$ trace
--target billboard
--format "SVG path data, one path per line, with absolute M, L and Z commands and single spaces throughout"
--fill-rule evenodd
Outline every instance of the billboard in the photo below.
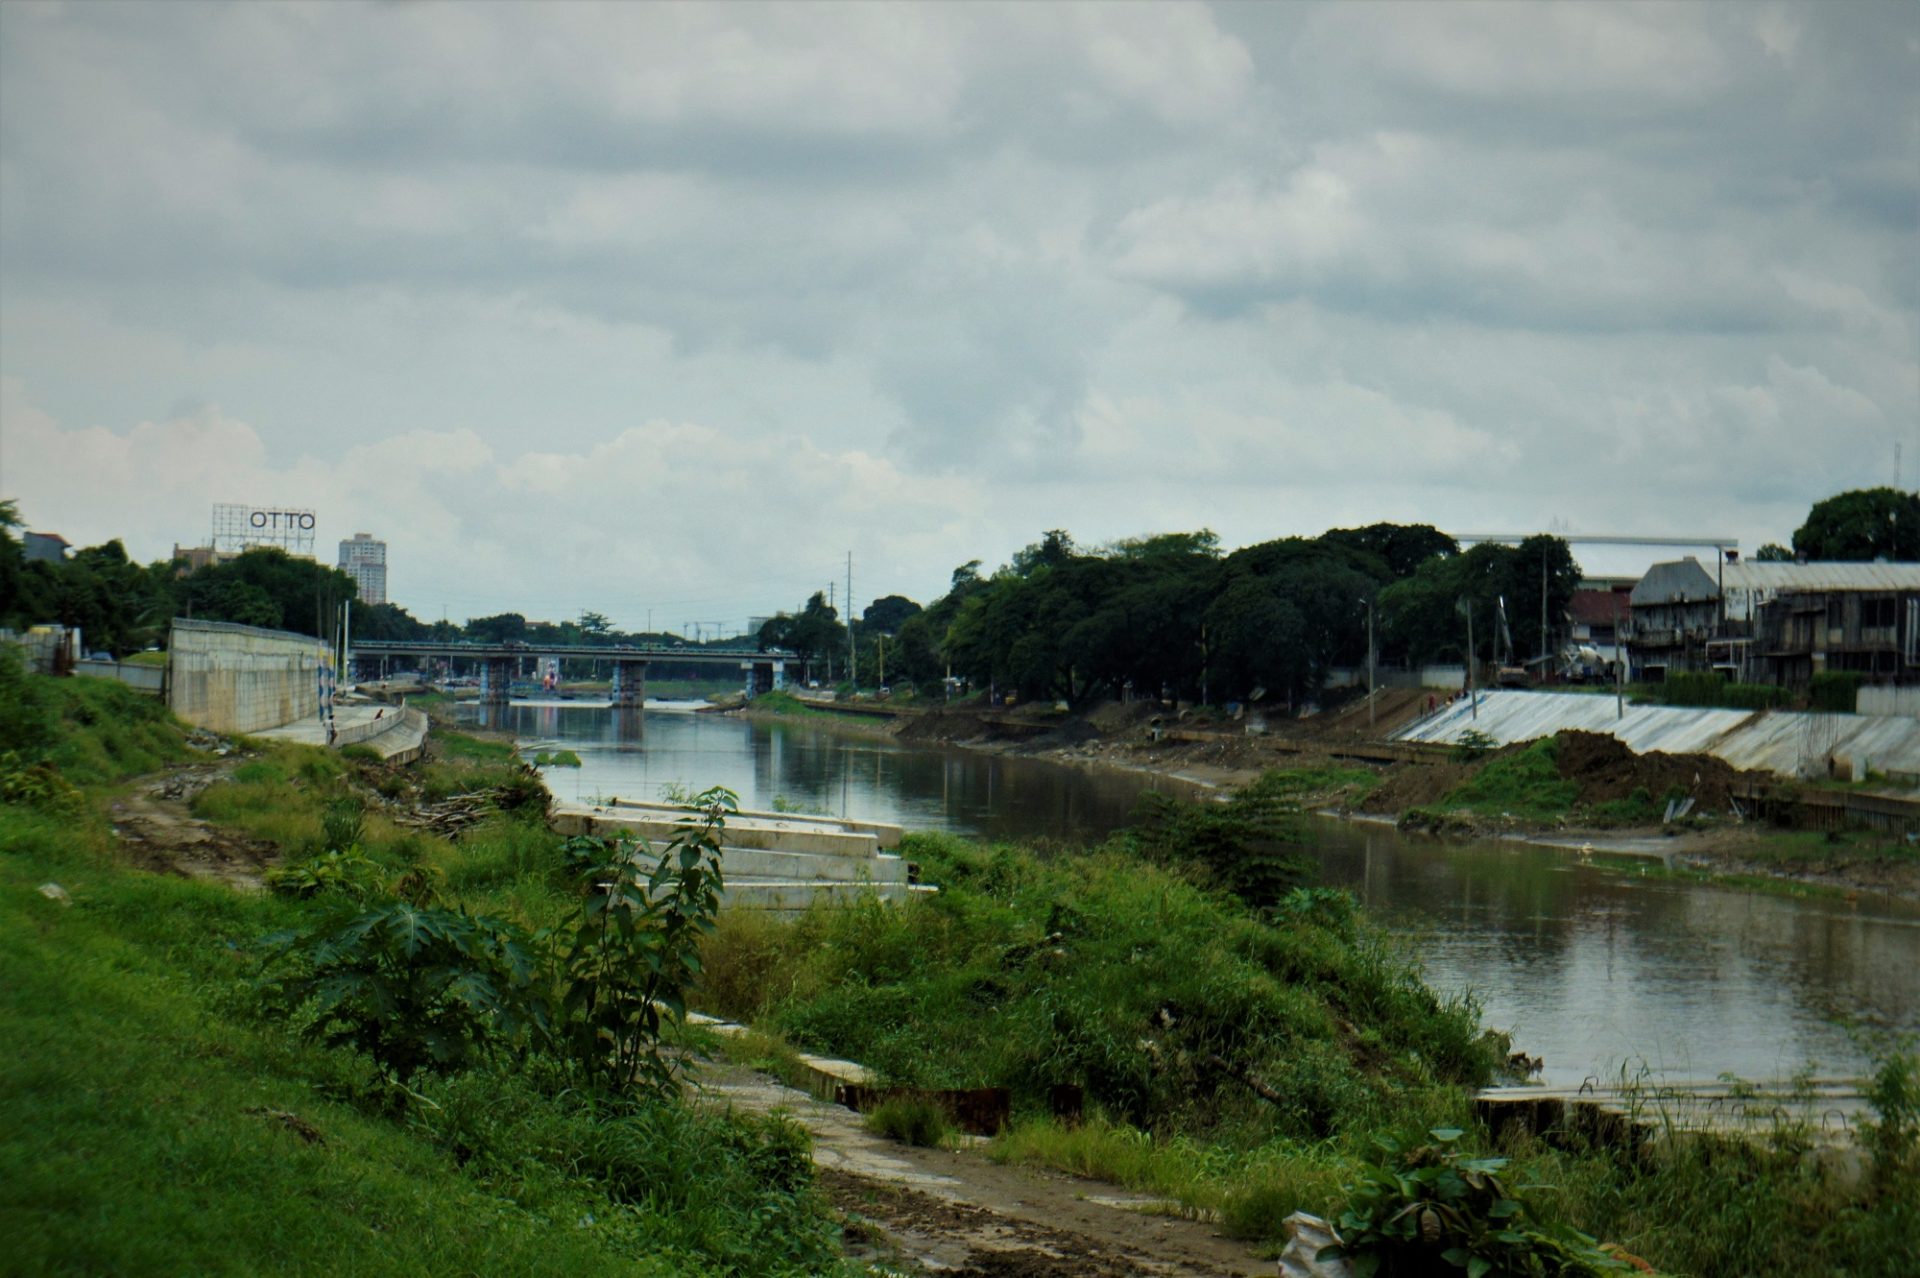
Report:
M 312 558 L 317 520 L 313 510 L 284 507 L 254 507 L 247 504 L 214 504 L 212 524 L 212 546 L 223 553 L 238 553 L 255 546 L 277 546 L 291 554 Z

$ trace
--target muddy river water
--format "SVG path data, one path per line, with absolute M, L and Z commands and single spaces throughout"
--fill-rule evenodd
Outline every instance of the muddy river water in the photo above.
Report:
M 1881 898 L 1808 900 L 1645 877 L 1632 862 L 1588 865 L 1573 852 L 1504 841 L 1448 842 L 1403 837 L 1387 826 L 1315 819 L 1311 840 L 1327 883 L 1348 888 L 1419 957 L 1434 988 L 1474 994 L 1489 1025 L 1513 1032 L 1517 1046 L 1545 1059 L 1549 1082 L 1647 1072 L 1669 1079 L 1784 1078 L 1811 1064 L 1823 1076 L 1855 1074 L 1866 1066 L 1861 1034 L 1920 1031 L 1920 907 Z M 679 787 L 729 786 L 748 808 L 781 804 L 985 838 L 1094 841 L 1122 824 L 1141 790 L 1181 788 L 1143 775 L 957 749 L 903 746 L 885 738 L 849 735 L 803 721 L 768 724 L 662 708 L 621 716 L 603 707 L 558 703 L 510 705 L 498 721 L 531 748 L 571 748 L 583 766 L 548 770 L 548 784 L 560 798 L 657 798 Z

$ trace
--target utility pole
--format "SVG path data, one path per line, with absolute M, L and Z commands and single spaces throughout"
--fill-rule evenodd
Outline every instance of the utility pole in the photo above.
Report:
M 1548 557 L 1551 541 L 1543 543 L 1542 568 L 1540 653 L 1541 661 L 1540 681 L 1544 683 L 1549 673 L 1548 658 L 1549 654 L 1548 607 L 1548 578 L 1549 574 Z
M 857 651 L 855 645 L 854 625 L 855 621 L 853 605 L 852 578 L 852 557 L 850 549 L 847 553 L 846 582 L 846 597 L 848 604 L 848 617 L 847 622 L 849 658 L 849 681 L 857 688 Z
M 1477 721 L 1477 691 L 1474 678 L 1474 667 L 1476 656 L 1473 634 L 1472 607 L 1470 597 L 1466 601 L 1468 645 L 1466 660 L 1465 680 L 1470 701 L 1470 711 L 1472 719 Z
M 1614 595 L 1614 611 L 1615 625 L 1614 630 L 1616 661 L 1616 719 L 1624 719 L 1624 687 L 1626 671 L 1626 637 L 1621 624 L 1618 591 Z

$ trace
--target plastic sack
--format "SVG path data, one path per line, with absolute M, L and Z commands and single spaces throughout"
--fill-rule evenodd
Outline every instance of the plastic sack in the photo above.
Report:
M 1337 1239 L 1328 1222 L 1321 1218 L 1304 1212 L 1295 1212 L 1283 1221 L 1289 1235 L 1289 1241 L 1278 1262 L 1278 1271 L 1281 1278 L 1352 1278 L 1353 1271 L 1349 1261 L 1339 1258 L 1317 1260 L 1316 1256 L 1324 1248 L 1335 1243 Z

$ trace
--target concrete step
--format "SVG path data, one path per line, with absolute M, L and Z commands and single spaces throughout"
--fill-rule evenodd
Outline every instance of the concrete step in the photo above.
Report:
M 727 820 L 730 829 L 737 823 L 773 823 L 798 827 L 818 827 L 833 831 L 873 834 L 882 850 L 897 848 L 905 830 L 898 824 L 818 814 L 741 809 Z M 611 813 L 628 813 L 673 822 L 687 815 L 684 808 L 670 804 L 620 799 L 604 806 Z
M 930 888 L 902 883 L 854 883 L 825 880 L 791 880 L 752 879 L 739 881 L 727 880 L 721 901 L 725 908 L 800 912 L 821 901 L 851 904 L 874 898 L 889 904 L 902 904 Z
M 867 859 L 815 853 L 729 847 L 721 849 L 721 871 L 728 883 L 748 879 L 769 879 L 789 881 L 812 881 L 823 880 L 844 882 L 905 883 L 908 877 L 908 862 L 897 856 L 879 854 Z
M 872 832 L 825 828 L 815 823 L 791 821 L 784 818 L 728 818 L 723 838 L 726 845 L 733 847 L 842 856 L 865 860 L 879 854 L 879 838 Z M 618 809 L 574 804 L 557 804 L 550 819 L 554 829 L 562 834 L 611 836 L 623 834 L 663 845 L 679 832 L 684 815 L 630 809 L 623 803 Z

